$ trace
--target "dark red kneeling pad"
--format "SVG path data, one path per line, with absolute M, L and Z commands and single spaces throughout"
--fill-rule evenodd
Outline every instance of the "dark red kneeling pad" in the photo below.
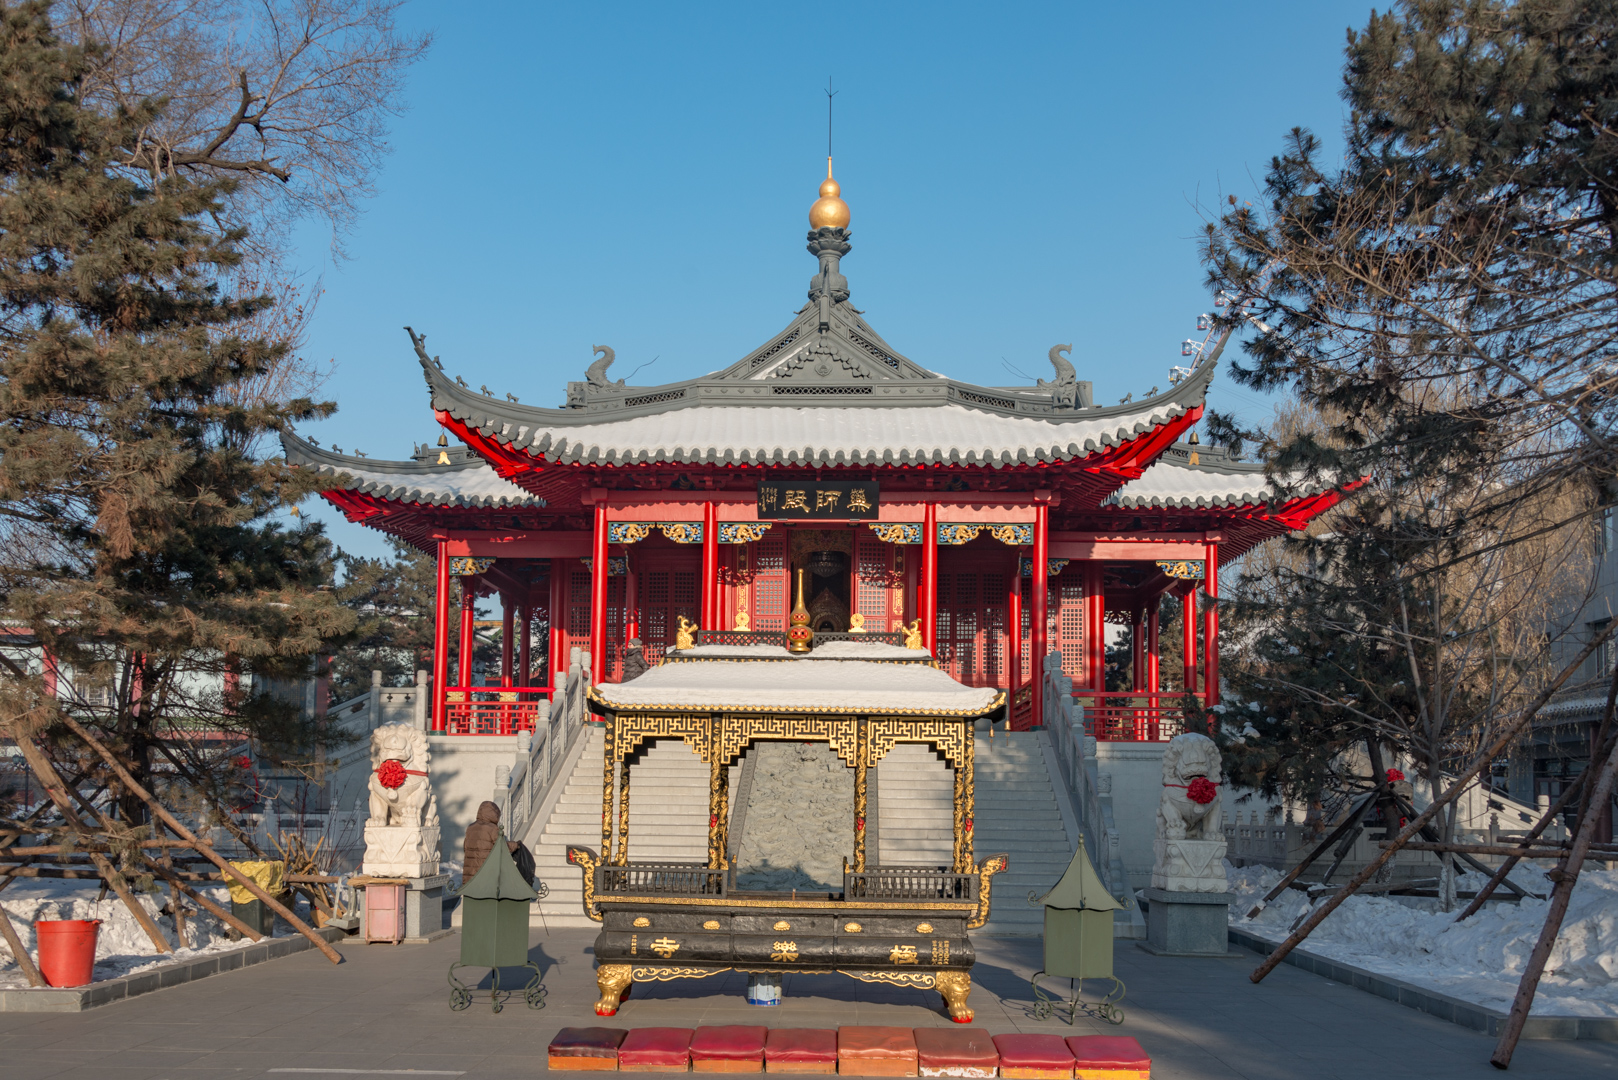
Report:
M 833 1029 L 801 1029 L 785 1028 L 769 1030 L 765 1047 L 766 1071 L 774 1073 L 804 1073 L 833 1074 L 837 1072 L 838 1050 L 838 1034 Z
M 553 1069 L 589 1070 L 617 1070 L 618 1049 L 627 1034 L 624 1029 L 601 1027 L 568 1027 L 560 1030 L 553 1038 L 548 1047 L 549 1064 Z
M 1135 1038 L 1122 1036 L 1073 1036 L 1066 1039 L 1067 1046 L 1078 1062 L 1098 1068 L 1146 1070 L 1150 1068 L 1150 1058 Z
M 918 1076 L 917 1051 L 913 1032 L 910 1028 L 875 1026 L 850 1026 L 837 1029 L 839 1074 L 877 1076 Z
M 689 1047 L 693 1034 L 692 1029 L 664 1027 L 633 1028 L 618 1048 L 619 1071 L 663 1071 L 672 1070 L 685 1071 L 689 1063 Z
M 727 1025 L 723 1026 L 702 1026 L 697 1029 L 690 1043 L 690 1053 L 693 1070 L 700 1072 L 762 1072 L 768 1027 L 761 1025 Z
M 1057 1035 L 1016 1033 L 996 1035 L 993 1040 L 1000 1057 L 1001 1076 L 1018 1080 L 1062 1080 L 1073 1076 L 1074 1056 L 1061 1036 Z
M 955 1028 L 927 1027 L 914 1029 L 920 1072 L 923 1077 L 994 1077 L 999 1064 L 999 1055 L 988 1032 L 980 1028 Z

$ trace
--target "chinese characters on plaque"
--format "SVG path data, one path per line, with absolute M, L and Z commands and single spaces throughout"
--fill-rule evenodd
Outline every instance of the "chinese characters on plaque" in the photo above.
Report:
M 876 519 L 878 512 L 878 483 L 873 481 L 772 481 L 758 483 L 758 512 L 759 519 Z

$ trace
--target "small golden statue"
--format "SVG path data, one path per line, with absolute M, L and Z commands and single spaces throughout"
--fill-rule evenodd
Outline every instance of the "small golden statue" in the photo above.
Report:
M 865 633 L 864 622 L 865 618 L 863 614 L 856 612 L 849 616 L 849 633 Z
M 678 619 L 675 647 L 676 650 L 685 650 L 693 648 L 695 643 L 694 639 L 695 633 L 698 629 L 698 624 L 690 622 L 685 616 L 681 615 Z
M 801 654 L 811 651 L 814 634 L 811 624 L 811 617 L 804 601 L 804 570 L 800 568 L 797 572 L 796 602 L 789 618 L 789 628 L 787 632 L 787 648 L 790 653 Z
M 911 624 L 903 627 L 905 635 L 905 647 L 914 650 L 921 650 L 925 648 L 921 631 L 921 621 L 918 617 Z

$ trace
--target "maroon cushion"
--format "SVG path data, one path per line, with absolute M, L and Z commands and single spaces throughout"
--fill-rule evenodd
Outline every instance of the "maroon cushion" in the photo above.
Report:
M 726 1025 L 722 1026 L 702 1026 L 697 1029 L 690 1043 L 690 1052 L 693 1058 L 700 1058 L 724 1060 L 761 1060 L 764 1054 L 765 1042 L 770 1030 L 764 1025 Z
M 1074 1062 L 1074 1056 L 1061 1036 L 1052 1034 L 1031 1034 L 1019 1033 L 995 1035 L 993 1041 L 998 1052 L 1002 1068 L 1056 1069 L 1071 1068 Z
M 837 1058 L 838 1037 L 836 1031 L 831 1029 L 802 1029 L 784 1028 L 770 1030 L 766 1042 L 765 1052 L 767 1061 L 806 1063 L 835 1062 Z
M 620 1065 L 639 1065 L 685 1069 L 689 1061 L 689 1047 L 693 1033 L 691 1029 L 664 1027 L 632 1029 L 617 1050 Z
M 991 1037 L 985 1029 L 971 1027 L 928 1027 L 914 1029 L 914 1037 L 921 1066 L 935 1068 L 959 1066 L 993 1070 L 998 1066 L 999 1056 Z
M 1122 1036 L 1073 1036 L 1066 1039 L 1067 1046 L 1080 1065 L 1096 1068 L 1149 1070 L 1151 1060 L 1135 1038 Z
M 604 1027 L 568 1027 L 560 1030 L 550 1042 L 548 1052 L 551 1056 L 606 1058 L 616 1057 L 620 1045 L 628 1033 L 623 1029 Z
M 838 1055 L 840 1059 L 863 1060 L 891 1060 L 914 1059 L 917 1053 L 913 1030 L 908 1028 L 879 1026 L 850 1026 L 838 1028 Z

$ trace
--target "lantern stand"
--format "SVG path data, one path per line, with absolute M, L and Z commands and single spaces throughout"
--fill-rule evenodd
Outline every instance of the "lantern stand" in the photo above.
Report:
M 1118 1005 L 1126 994 L 1124 983 L 1113 974 L 1113 912 L 1124 907 L 1106 891 L 1089 860 L 1081 834 L 1079 846 L 1062 878 L 1043 898 L 1029 892 L 1029 904 L 1044 904 L 1044 967 L 1030 979 L 1035 1001 L 1031 1015 L 1037 1020 L 1049 1019 L 1057 1010 L 1065 1011 L 1067 1022 L 1072 1026 L 1079 1011 L 1110 1024 L 1122 1024 L 1125 1015 Z M 1083 1001 L 1083 981 L 1103 977 L 1114 985 L 1099 1001 Z M 1072 997 L 1068 1000 L 1047 993 L 1038 985 L 1041 978 L 1069 978 Z
M 490 967 L 492 982 L 490 999 L 494 1013 L 502 1012 L 505 1002 L 518 990 L 501 990 L 501 967 L 524 967 L 532 970 L 532 978 L 520 989 L 529 1008 L 544 1009 L 547 991 L 541 981 L 542 971 L 528 956 L 528 909 L 539 893 L 523 879 L 507 847 L 503 830 L 499 830 L 491 853 L 477 874 L 459 890 L 463 906 L 460 961 L 451 964 L 448 975 L 450 986 L 449 1005 L 453 1011 L 462 1011 L 471 1005 L 476 985 L 467 985 L 456 977 L 457 968 L 469 966 Z

